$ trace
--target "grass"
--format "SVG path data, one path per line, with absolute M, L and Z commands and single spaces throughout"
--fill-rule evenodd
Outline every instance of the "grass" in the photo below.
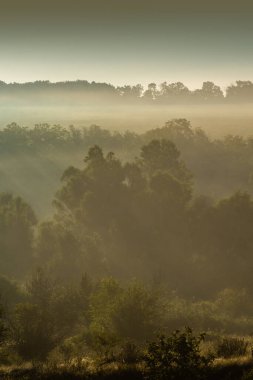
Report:
M 77 366 L 64 365 L 58 366 L 45 365 L 41 366 L 33 366 L 29 365 L 17 367 L 0 367 L 0 380 L 36 380 L 34 379 L 42 380 L 142 380 L 146 379 L 145 372 L 142 365 L 127 365 L 116 363 L 112 364 L 102 366 L 92 371 L 87 369 L 85 365 L 83 367 L 79 365 Z M 243 376 L 253 370 L 253 361 L 250 356 L 225 359 L 216 359 L 209 373 L 207 380 L 243 380 Z
M 147 380 L 144 364 L 140 362 L 134 363 L 126 363 L 118 361 L 102 364 L 102 361 L 94 358 L 82 357 L 64 361 L 57 356 L 52 358 L 49 362 L 42 365 L 34 365 L 30 363 L 0 366 L 0 380 L 69 380 Z M 219 357 L 215 359 L 205 380 L 253 380 L 253 360 L 251 348 L 253 345 L 252 336 L 240 338 L 236 339 L 244 339 L 248 344 L 244 355 L 235 355 L 232 349 L 230 357 Z M 207 354 L 211 352 L 215 352 L 218 336 L 210 336 L 201 348 L 202 354 Z M 247 376 L 252 370 L 252 375 Z M 230 336 L 229 339 L 234 337 Z

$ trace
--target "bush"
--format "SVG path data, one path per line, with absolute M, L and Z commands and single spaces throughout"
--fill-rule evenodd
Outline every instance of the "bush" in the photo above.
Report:
M 190 328 L 186 328 L 182 333 L 178 330 L 168 337 L 162 335 L 158 337 L 158 340 L 149 344 L 147 353 L 144 358 L 145 358 L 148 379 L 159 380 L 191 380 L 204 379 L 212 359 L 211 357 L 205 357 L 200 354 L 200 344 L 204 339 L 204 334 L 195 337 Z
M 228 358 L 242 356 L 246 356 L 249 344 L 249 343 L 244 340 L 243 338 L 227 337 L 226 337 L 216 343 L 216 355 L 219 357 Z
M 15 316 L 13 326 L 13 336 L 16 350 L 21 357 L 26 360 L 41 361 L 45 360 L 51 350 L 56 346 L 57 342 L 54 326 L 50 315 L 42 312 L 40 308 L 36 305 L 25 303 L 16 306 Z

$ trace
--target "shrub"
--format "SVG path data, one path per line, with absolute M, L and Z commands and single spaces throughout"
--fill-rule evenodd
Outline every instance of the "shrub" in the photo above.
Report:
M 204 333 L 198 336 L 194 336 L 190 328 L 185 328 L 184 332 L 176 331 L 170 336 L 166 337 L 163 335 L 159 336 L 158 340 L 149 344 L 147 353 L 144 358 L 145 358 L 148 379 L 159 380 L 191 380 L 204 379 L 212 359 L 211 357 L 205 357 L 200 354 L 200 344 L 204 339 Z
M 42 312 L 40 308 L 36 305 L 25 303 L 17 305 L 15 315 L 13 326 L 13 336 L 17 352 L 23 359 L 27 360 L 40 361 L 45 360 L 49 352 L 56 346 L 57 342 L 54 326 L 50 316 Z
M 216 354 L 219 357 L 227 358 L 240 356 L 244 356 L 247 354 L 247 350 L 249 345 L 250 344 L 243 339 L 244 338 L 227 337 L 218 341 L 215 348 Z

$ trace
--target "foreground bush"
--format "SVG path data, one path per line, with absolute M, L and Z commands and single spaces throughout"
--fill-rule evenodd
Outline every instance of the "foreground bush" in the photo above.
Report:
M 145 357 L 145 359 L 147 370 L 147 377 L 151 380 L 190 380 L 205 379 L 208 370 L 212 360 L 212 357 L 205 357 L 200 354 L 200 344 L 204 339 L 204 335 L 194 336 L 190 328 L 186 328 L 182 333 L 178 330 L 168 337 L 161 335 L 158 340 L 149 344 L 148 351 Z

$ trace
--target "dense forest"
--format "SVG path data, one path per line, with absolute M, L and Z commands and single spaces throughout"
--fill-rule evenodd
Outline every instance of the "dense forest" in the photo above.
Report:
M 249 337 L 253 330 L 253 285 L 252 280 L 253 258 L 253 197 L 252 179 L 253 169 L 253 138 L 230 135 L 222 139 L 211 139 L 202 129 L 194 128 L 185 118 L 167 121 L 164 126 L 139 134 L 132 132 L 114 133 L 97 126 L 87 128 L 35 125 L 32 129 L 12 123 L 0 131 L 1 180 L 0 195 L 0 362 L 5 365 L 47 362 L 57 366 L 62 363 L 77 372 L 75 376 L 94 367 L 122 363 L 122 371 L 132 371 L 132 378 L 171 379 L 200 378 L 215 378 L 213 363 L 215 358 L 245 355 L 250 351 L 252 342 Z M 164 354 L 167 360 L 179 360 L 172 365 L 164 365 Z M 201 331 L 208 331 L 205 343 Z M 240 376 L 247 366 L 241 368 Z
M 141 148 L 149 143 L 154 139 L 167 139 L 174 143 L 192 176 L 192 191 L 194 196 L 203 195 L 210 197 L 214 201 L 230 196 L 235 192 L 239 190 L 252 194 L 253 190 L 252 176 L 253 172 L 253 138 L 249 136 L 227 135 L 222 138 L 211 138 L 203 129 L 193 127 L 189 121 L 184 119 L 175 119 L 165 123 L 162 127 L 157 128 L 138 134 L 130 130 L 121 133 L 107 130 L 96 125 L 89 127 L 78 128 L 73 126 L 65 127 L 58 125 L 38 124 L 31 128 L 23 127 L 13 123 L 0 130 L 0 191 L 13 193 L 22 196 L 33 208 L 39 218 L 47 216 L 53 211 L 51 206 L 53 194 L 61 187 L 60 179 L 65 169 L 69 166 L 74 166 L 81 169 L 83 165 L 83 160 L 89 148 L 94 145 L 101 147 L 106 154 L 111 151 L 121 160 L 124 166 L 127 162 L 133 163 L 140 154 Z

